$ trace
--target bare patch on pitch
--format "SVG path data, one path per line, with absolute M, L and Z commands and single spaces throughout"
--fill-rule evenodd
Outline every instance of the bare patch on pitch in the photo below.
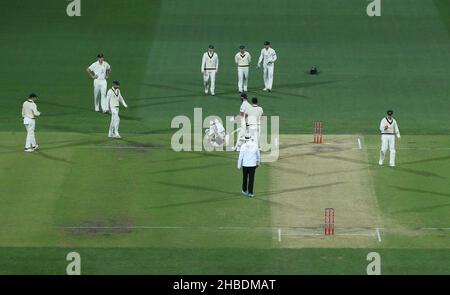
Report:
M 270 164 L 271 170 L 271 185 L 272 191 L 266 194 L 262 194 L 261 198 L 268 198 L 272 205 L 272 223 L 273 227 L 279 228 L 276 243 L 281 247 L 365 247 L 379 245 L 381 237 L 379 229 L 379 212 L 376 202 L 376 198 L 368 168 L 367 153 L 358 146 L 358 137 L 353 135 L 327 135 L 322 144 L 314 144 L 311 135 L 281 135 L 280 140 L 280 156 L 279 161 Z M 333 208 L 335 213 L 335 234 L 327 237 L 324 232 L 324 208 Z
M 127 220 L 123 219 L 110 219 L 106 220 L 98 220 L 84 221 L 77 225 L 71 226 L 65 226 L 59 227 L 67 233 L 78 236 L 109 236 L 121 234 L 129 234 L 133 231 L 133 227 L 131 223 Z

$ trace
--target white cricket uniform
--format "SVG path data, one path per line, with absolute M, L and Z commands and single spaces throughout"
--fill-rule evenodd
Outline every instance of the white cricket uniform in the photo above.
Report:
M 110 89 L 109 88 L 107 95 L 107 103 L 111 111 L 111 120 L 108 137 L 120 137 L 119 130 L 120 117 L 119 116 L 119 107 L 121 102 L 123 106 L 127 108 L 128 107 L 121 94 L 120 89 L 114 89 L 114 87 Z
M 263 114 L 263 108 L 257 105 L 252 105 L 247 111 L 247 121 L 249 132 L 250 137 L 253 138 L 255 142 L 259 144 L 260 134 L 260 130 L 261 118 Z
M 241 126 L 238 135 L 237 143 L 236 144 L 235 149 L 239 150 L 240 146 L 245 142 L 245 137 L 247 133 L 247 122 L 246 118 L 248 110 L 251 106 L 251 105 L 247 100 L 243 100 L 243 101 L 240 108 L 240 113 L 243 113 L 243 117 L 240 118 L 240 122 Z
M 201 71 L 203 74 L 203 79 L 205 90 L 205 94 L 209 93 L 208 92 L 208 82 L 210 82 L 209 85 L 210 91 L 212 95 L 215 95 L 215 77 L 219 67 L 219 58 L 217 54 L 213 50 L 212 54 L 208 51 L 203 54 L 203 55 L 201 67 Z
M 40 113 L 37 109 L 37 107 L 33 100 L 29 99 L 23 103 L 22 111 L 23 123 L 24 124 L 27 131 L 26 143 L 25 144 L 25 149 L 29 149 L 35 147 L 36 147 L 35 130 L 35 118 L 39 116 L 41 114 Z
M 389 148 L 390 152 L 390 161 L 389 165 L 393 167 L 395 166 L 395 153 L 396 155 L 395 146 L 395 137 L 400 138 L 400 132 L 396 121 L 393 117 L 391 121 L 386 117 L 381 120 L 379 129 L 381 132 L 381 149 L 380 154 L 379 165 L 382 165 L 384 161 L 387 149 Z M 388 128 L 385 130 L 385 126 Z
M 98 77 L 94 81 L 94 101 L 95 111 L 100 111 L 100 105 L 103 112 L 108 112 L 108 105 L 106 101 L 106 96 L 107 84 L 106 77 L 107 73 L 111 68 L 109 64 L 105 61 L 101 64 L 97 61 L 90 65 L 88 69 L 94 73 Z M 100 94 L 100 99 L 98 99 L 98 94 Z
M 237 64 L 238 70 L 238 88 L 239 92 L 247 92 L 248 88 L 249 68 L 249 67 L 251 60 L 251 56 L 249 52 L 244 52 L 242 55 L 239 51 L 235 56 L 235 63 Z
M 269 47 L 268 49 L 262 48 L 261 53 L 258 61 L 258 65 L 260 65 L 262 61 L 263 65 L 263 73 L 265 89 L 272 90 L 274 71 L 274 63 L 277 59 L 277 57 L 276 53 L 274 49 Z

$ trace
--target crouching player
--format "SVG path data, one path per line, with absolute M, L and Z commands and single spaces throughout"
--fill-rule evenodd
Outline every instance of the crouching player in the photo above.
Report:
M 210 121 L 210 128 L 205 131 L 206 135 L 206 139 L 213 147 L 221 146 L 224 144 L 228 144 L 224 141 L 226 141 L 226 134 L 225 129 L 218 119 L 213 120 L 215 121 Z
M 113 85 L 111 89 L 107 93 L 107 104 L 109 107 L 109 111 L 111 114 L 111 120 L 108 137 L 113 138 L 121 138 L 119 131 L 119 125 L 120 121 L 119 114 L 119 107 L 121 102 L 125 108 L 129 108 L 128 107 L 121 94 L 120 89 L 120 85 L 119 81 L 113 81 Z

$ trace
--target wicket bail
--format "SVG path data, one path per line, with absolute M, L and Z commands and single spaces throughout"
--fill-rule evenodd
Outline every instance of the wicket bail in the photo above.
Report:
M 317 121 L 315 122 L 314 123 L 314 127 L 313 132 L 314 136 L 314 140 L 313 142 L 317 144 L 322 144 L 323 142 L 323 135 L 322 131 L 323 127 L 323 122 L 321 121 Z
M 334 237 L 335 231 L 335 220 L 334 222 L 335 213 L 334 208 L 325 208 L 324 217 L 325 215 L 324 226 L 324 232 L 325 236 L 333 235 Z

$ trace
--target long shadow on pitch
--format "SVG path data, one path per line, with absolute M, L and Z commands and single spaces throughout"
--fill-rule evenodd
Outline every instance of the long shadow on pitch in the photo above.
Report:
M 432 191 L 419 189 L 415 189 L 402 187 L 390 185 L 390 187 L 394 188 L 398 190 L 424 194 L 431 195 L 439 196 L 448 197 L 450 198 L 450 193 L 444 193 Z
M 300 187 L 271 191 L 262 192 L 257 195 L 259 196 L 272 196 L 280 195 L 284 193 L 296 192 L 308 190 L 317 189 L 338 185 L 346 183 L 347 182 L 333 182 L 335 183 L 330 183 L 321 185 L 317 185 Z

